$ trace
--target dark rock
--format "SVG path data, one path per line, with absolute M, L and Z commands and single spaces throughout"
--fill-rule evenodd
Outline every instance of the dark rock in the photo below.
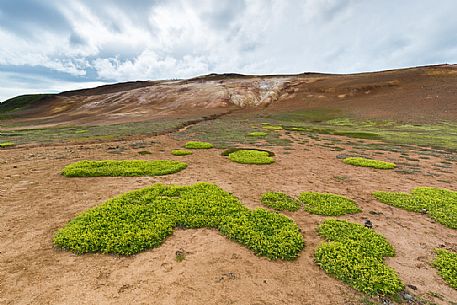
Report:
M 365 219 L 364 226 L 370 229 L 373 228 L 373 224 L 370 220 L 367 219 L 366 221 Z

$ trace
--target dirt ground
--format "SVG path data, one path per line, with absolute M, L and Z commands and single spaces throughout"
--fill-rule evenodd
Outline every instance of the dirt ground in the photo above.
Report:
M 294 143 L 291 150 L 285 150 L 281 147 L 266 148 L 276 153 L 276 161 L 273 165 L 261 166 L 236 164 L 221 156 L 218 149 L 195 151 L 193 155 L 182 157 L 171 156 L 170 150 L 183 145 L 167 136 L 144 139 L 146 147 L 140 149 L 131 147 L 129 142 L 77 145 L 66 145 L 16 148 L 0 151 L 0 304 L 256 304 L 368 304 L 367 297 L 324 273 L 313 261 L 313 253 L 322 240 L 316 233 L 316 228 L 326 217 L 311 215 L 303 211 L 285 214 L 293 218 L 302 229 L 306 245 L 298 259 L 290 262 L 274 261 L 255 256 L 251 251 L 210 229 L 178 230 L 161 246 L 130 257 L 122 257 L 94 254 L 80 256 L 54 248 L 52 238 L 56 231 L 76 215 L 118 194 L 160 182 L 186 185 L 202 181 L 214 183 L 241 199 L 243 203 L 252 208 L 261 206 L 260 195 L 267 191 L 282 191 L 295 196 L 304 191 L 332 192 L 345 195 L 357 201 L 363 213 L 339 218 L 361 223 L 368 218 L 374 223 L 374 230 L 384 235 L 395 248 L 397 253 L 395 257 L 386 259 L 386 263 L 395 269 L 404 283 L 416 286 L 416 290 L 408 288 L 410 293 L 438 304 L 450 304 L 457 301 L 457 291 L 446 285 L 431 265 L 434 255 L 433 249 L 442 246 L 457 249 L 457 232 L 435 222 L 423 215 L 408 212 L 379 203 L 371 196 L 371 192 L 379 190 L 406 191 L 418 186 L 435 186 L 457 189 L 456 165 L 452 164 L 450 172 L 442 173 L 441 180 L 419 173 L 408 175 L 393 171 L 383 171 L 346 165 L 336 158 L 339 152 L 315 145 L 312 140 L 307 144 Z M 188 161 L 189 167 L 182 172 L 160 177 L 66 178 L 58 174 L 65 165 L 81 159 L 171 159 Z M 436 160 L 432 157 L 419 162 L 422 168 L 429 169 Z M 182 262 L 175 261 L 176 251 L 186 251 L 186 256 Z M 381 158 L 399 159 L 398 153 L 389 153 Z M 139 150 L 148 150 L 153 154 L 142 156 L 138 155 Z

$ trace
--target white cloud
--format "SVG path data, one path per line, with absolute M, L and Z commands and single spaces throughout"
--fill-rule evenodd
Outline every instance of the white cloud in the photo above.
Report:
M 54 1 L 48 0 L 45 12 L 52 10 L 49 16 L 62 16 L 61 28 L 45 26 L 48 21 L 45 14 L 31 26 L 24 17 L 23 24 L 15 19 L 13 26 L 2 25 L 2 19 L 7 15 L 0 9 L 0 73 L 3 66 L 38 66 L 81 78 L 72 82 L 91 81 L 123 81 L 127 80 L 183 78 L 212 72 L 269 73 L 298 73 L 308 71 L 337 72 L 357 72 L 446 62 L 457 63 L 457 19 L 453 17 L 457 4 L 454 0 L 441 0 L 438 6 L 433 0 L 416 1 L 406 0 L 401 2 L 390 0 L 376 2 L 357 0 L 256 0 L 146 1 L 138 0 L 126 5 L 123 1 L 97 2 L 86 0 Z M 27 1 L 16 0 L 17 5 L 27 6 Z

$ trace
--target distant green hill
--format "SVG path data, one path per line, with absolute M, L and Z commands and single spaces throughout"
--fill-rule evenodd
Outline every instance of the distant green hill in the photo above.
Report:
M 47 97 L 55 95 L 53 94 L 31 94 L 29 95 L 23 95 L 19 96 L 9 99 L 2 103 L 0 103 L 0 118 L 6 118 L 14 114 L 14 112 L 28 107 L 33 104 L 36 104 L 44 100 Z

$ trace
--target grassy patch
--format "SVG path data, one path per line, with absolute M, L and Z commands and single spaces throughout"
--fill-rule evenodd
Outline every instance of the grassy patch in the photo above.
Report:
M 276 210 L 285 211 L 283 210 L 290 211 L 296 211 L 300 208 L 300 203 L 286 194 L 279 192 L 268 192 L 264 194 L 263 194 L 261 198 L 261 202 L 268 207 L 269 207 Z
M 433 262 L 433 266 L 437 269 L 439 274 L 444 280 L 448 285 L 457 290 L 457 253 L 453 252 L 443 249 L 436 249 L 436 257 Z
M 269 124 L 273 125 L 290 126 L 289 130 L 295 130 L 310 133 L 342 135 L 354 138 L 382 140 L 387 143 L 400 144 L 408 144 L 457 150 L 457 124 L 447 122 L 431 124 L 404 124 L 399 122 L 378 120 L 380 121 L 366 121 L 352 118 L 344 117 L 342 113 L 335 112 L 328 110 L 322 109 L 314 111 L 276 113 L 269 116 Z
M 87 177 L 116 176 L 124 176 L 128 177 L 137 176 L 159 176 L 178 172 L 186 168 L 187 164 L 183 162 L 166 160 L 156 160 L 152 161 L 134 160 L 119 161 L 111 160 L 106 160 L 102 161 L 79 161 L 66 166 L 61 173 L 67 177 Z
M 264 145 L 279 145 L 283 146 L 290 145 L 291 141 L 289 139 L 281 138 L 281 133 L 274 132 L 270 132 L 265 136 L 260 138 L 247 135 L 252 131 L 253 126 L 261 126 L 261 119 L 253 118 L 252 115 L 245 115 L 237 113 L 236 115 L 227 115 L 217 119 L 203 122 L 192 126 L 184 131 L 172 135 L 179 140 L 187 140 L 206 141 L 212 143 L 218 148 L 227 148 L 240 145 L 251 145 L 256 144 L 261 139 Z
M 429 217 L 446 226 L 453 229 L 457 229 L 457 192 L 445 189 L 429 187 L 420 187 L 413 189 L 411 193 L 395 192 L 375 192 L 373 194 L 380 202 L 400 208 L 410 211 L 421 213 L 426 213 Z
M 139 122 L 120 124 L 93 126 L 85 126 L 82 128 L 77 126 L 73 127 L 45 128 L 39 129 L 0 130 L 0 141 L 12 141 L 19 144 L 35 143 L 46 144 L 67 141 L 70 143 L 76 143 L 99 142 L 106 141 L 127 139 L 133 136 L 141 135 L 152 136 L 174 130 L 184 123 L 187 119 L 176 119 L 172 120 L 159 119 L 152 121 Z
M 274 158 L 270 157 L 268 152 L 257 150 L 237 150 L 237 151 L 230 153 L 228 157 L 232 161 L 239 163 L 246 164 L 270 164 L 274 162 Z
M 252 132 L 248 133 L 248 136 L 257 137 L 264 137 L 268 135 L 269 134 L 265 132 L 255 131 L 256 132 Z
M 193 154 L 193 152 L 189 150 L 179 149 L 175 149 L 177 150 L 172 150 L 171 153 L 172 155 L 179 156 L 184 156 Z
M 184 146 L 185 148 L 190 149 L 210 149 L 214 147 L 213 144 L 206 142 L 192 141 L 188 141 Z
M 361 225 L 339 220 L 326 220 L 319 228 L 319 234 L 329 241 L 321 245 L 315 252 L 315 259 L 318 265 L 326 272 L 356 289 L 370 295 L 394 295 L 403 289 L 403 285 L 394 270 L 383 263 L 383 258 L 389 256 L 394 256 L 395 253 L 393 248 L 384 237 Z
M 369 167 L 377 169 L 392 169 L 396 167 L 394 163 L 376 160 L 359 157 L 350 157 L 345 159 L 342 161 L 346 164 L 357 166 L 365 167 Z
M 7 141 L 8 142 L 4 142 L 0 143 L 0 148 L 4 148 L 11 147 L 17 145 L 13 142 Z
M 169 186 L 160 184 L 127 193 L 109 200 L 99 206 L 89 210 L 73 219 L 55 235 L 54 242 L 59 247 L 78 253 L 97 252 L 130 255 L 151 248 L 160 246 L 167 236 L 171 235 L 175 227 L 186 228 L 216 228 L 225 236 L 247 247 L 257 254 L 273 259 L 292 259 L 296 258 L 305 245 L 298 226 L 290 219 L 282 215 L 262 209 L 251 210 L 246 208 L 237 198 L 224 191 L 215 185 L 207 183 L 199 183 L 191 186 Z
M 350 199 L 340 195 L 326 193 L 308 192 L 304 192 L 299 195 L 299 200 L 304 203 L 304 207 L 305 211 L 313 214 L 331 216 L 338 216 L 348 214 L 352 214 L 356 213 L 361 212 L 361 209 L 357 206 L 356 202 Z

